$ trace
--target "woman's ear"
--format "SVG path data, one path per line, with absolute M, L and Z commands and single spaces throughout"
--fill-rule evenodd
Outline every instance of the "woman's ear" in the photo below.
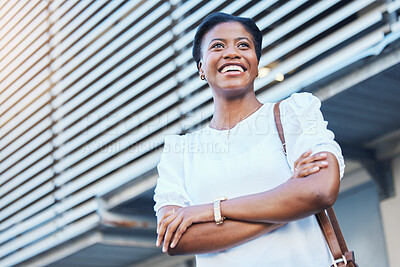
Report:
M 204 71 L 202 68 L 202 64 L 201 59 L 198 64 L 199 73 L 200 77 L 201 80 L 205 80 L 205 76 Z
M 199 73 L 200 75 L 204 75 L 204 70 L 202 68 L 202 61 L 200 60 L 198 64 Z

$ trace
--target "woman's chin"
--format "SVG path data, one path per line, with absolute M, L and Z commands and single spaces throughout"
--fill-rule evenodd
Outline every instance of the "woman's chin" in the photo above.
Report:
M 218 94 L 227 97 L 237 97 L 241 96 L 245 94 L 249 91 L 249 88 L 253 88 L 251 84 L 235 83 L 227 83 L 229 84 L 224 83 L 222 86 L 218 87 L 215 89 L 213 91 Z

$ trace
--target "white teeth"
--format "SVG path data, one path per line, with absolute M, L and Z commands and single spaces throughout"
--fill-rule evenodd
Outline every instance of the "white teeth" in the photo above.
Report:
M 244 72 L 244 70 L 241 66 L 235 65 L 227 65 L 229 66 L 225 66 L 221 71 L 221 73 L 226 73 L 228 71 L 237 71 Z

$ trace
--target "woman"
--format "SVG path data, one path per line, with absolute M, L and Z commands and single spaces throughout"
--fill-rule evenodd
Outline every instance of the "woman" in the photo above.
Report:
M 334 140 L 334 134 L 327 129 L 320 110 L 320 101 L 309 93 L 294 94 L 279 105 L 286 140 L 287 156 L 282 151 L 282 146 L 275 125 L 273 114 L 273 103 L 260 103 L 255 96 L 254 81 L 258 74 L 258 64 L 261 54 L 261 32 L 252 20 L 221 13 L 214 13 L 205 18 L 198 28 L 194 41 L 193 54 L 202 80 L 206 80 L 211 88 L 214 100 L 214 115 L 209 125 L 202 129 L 183 136 L 168 136 L 165 140 L 165 147 L 158 167 L 159 177 L 154 197 L 158 221 L 158 231 L 157 246 L 163 245 L 163 251 L 172 255 L 181 254 L 196 254 L 197 266 L 330 266 L 331 259 L 323 237 L 313 214 L 333 204 L 337 197 L 344 166 L 340 148 Z

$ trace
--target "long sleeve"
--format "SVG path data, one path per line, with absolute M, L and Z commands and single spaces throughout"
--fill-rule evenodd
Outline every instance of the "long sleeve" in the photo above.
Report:
M 280 108 L 281 112 L 281 116 L 287 147 L 287 157 L 290 168 L 293 171 L 295 160 L 299 158 L 301 154 L 312 148 L 313 154 L 323 151 L 330 152 L 335 155 L 338 161 L 340 172 L 340 178 L 343 178 L 344 168 L 344 161 L 340 147 L 334 139 L 334 133 L 327 128 L 328 122 L 324 121 L 323 115 L 320 110 L 321 104 L 320 100 L 316 97 L 309 93 L 296 93 L 282 102 Z
M 162 207 L 168 205 L 176 205 L 184 207 L 192 204 L 186 190 L 184 179 L 184 167 L 183 152 L 182 137 L 178 135 L 171 135 L 165 137 L 164 147 L 159 164 L 157 166 L 158 174 L 159 176 L 155 190 L 154 200 L 156 203 L 153 210 L 156 212 Z

